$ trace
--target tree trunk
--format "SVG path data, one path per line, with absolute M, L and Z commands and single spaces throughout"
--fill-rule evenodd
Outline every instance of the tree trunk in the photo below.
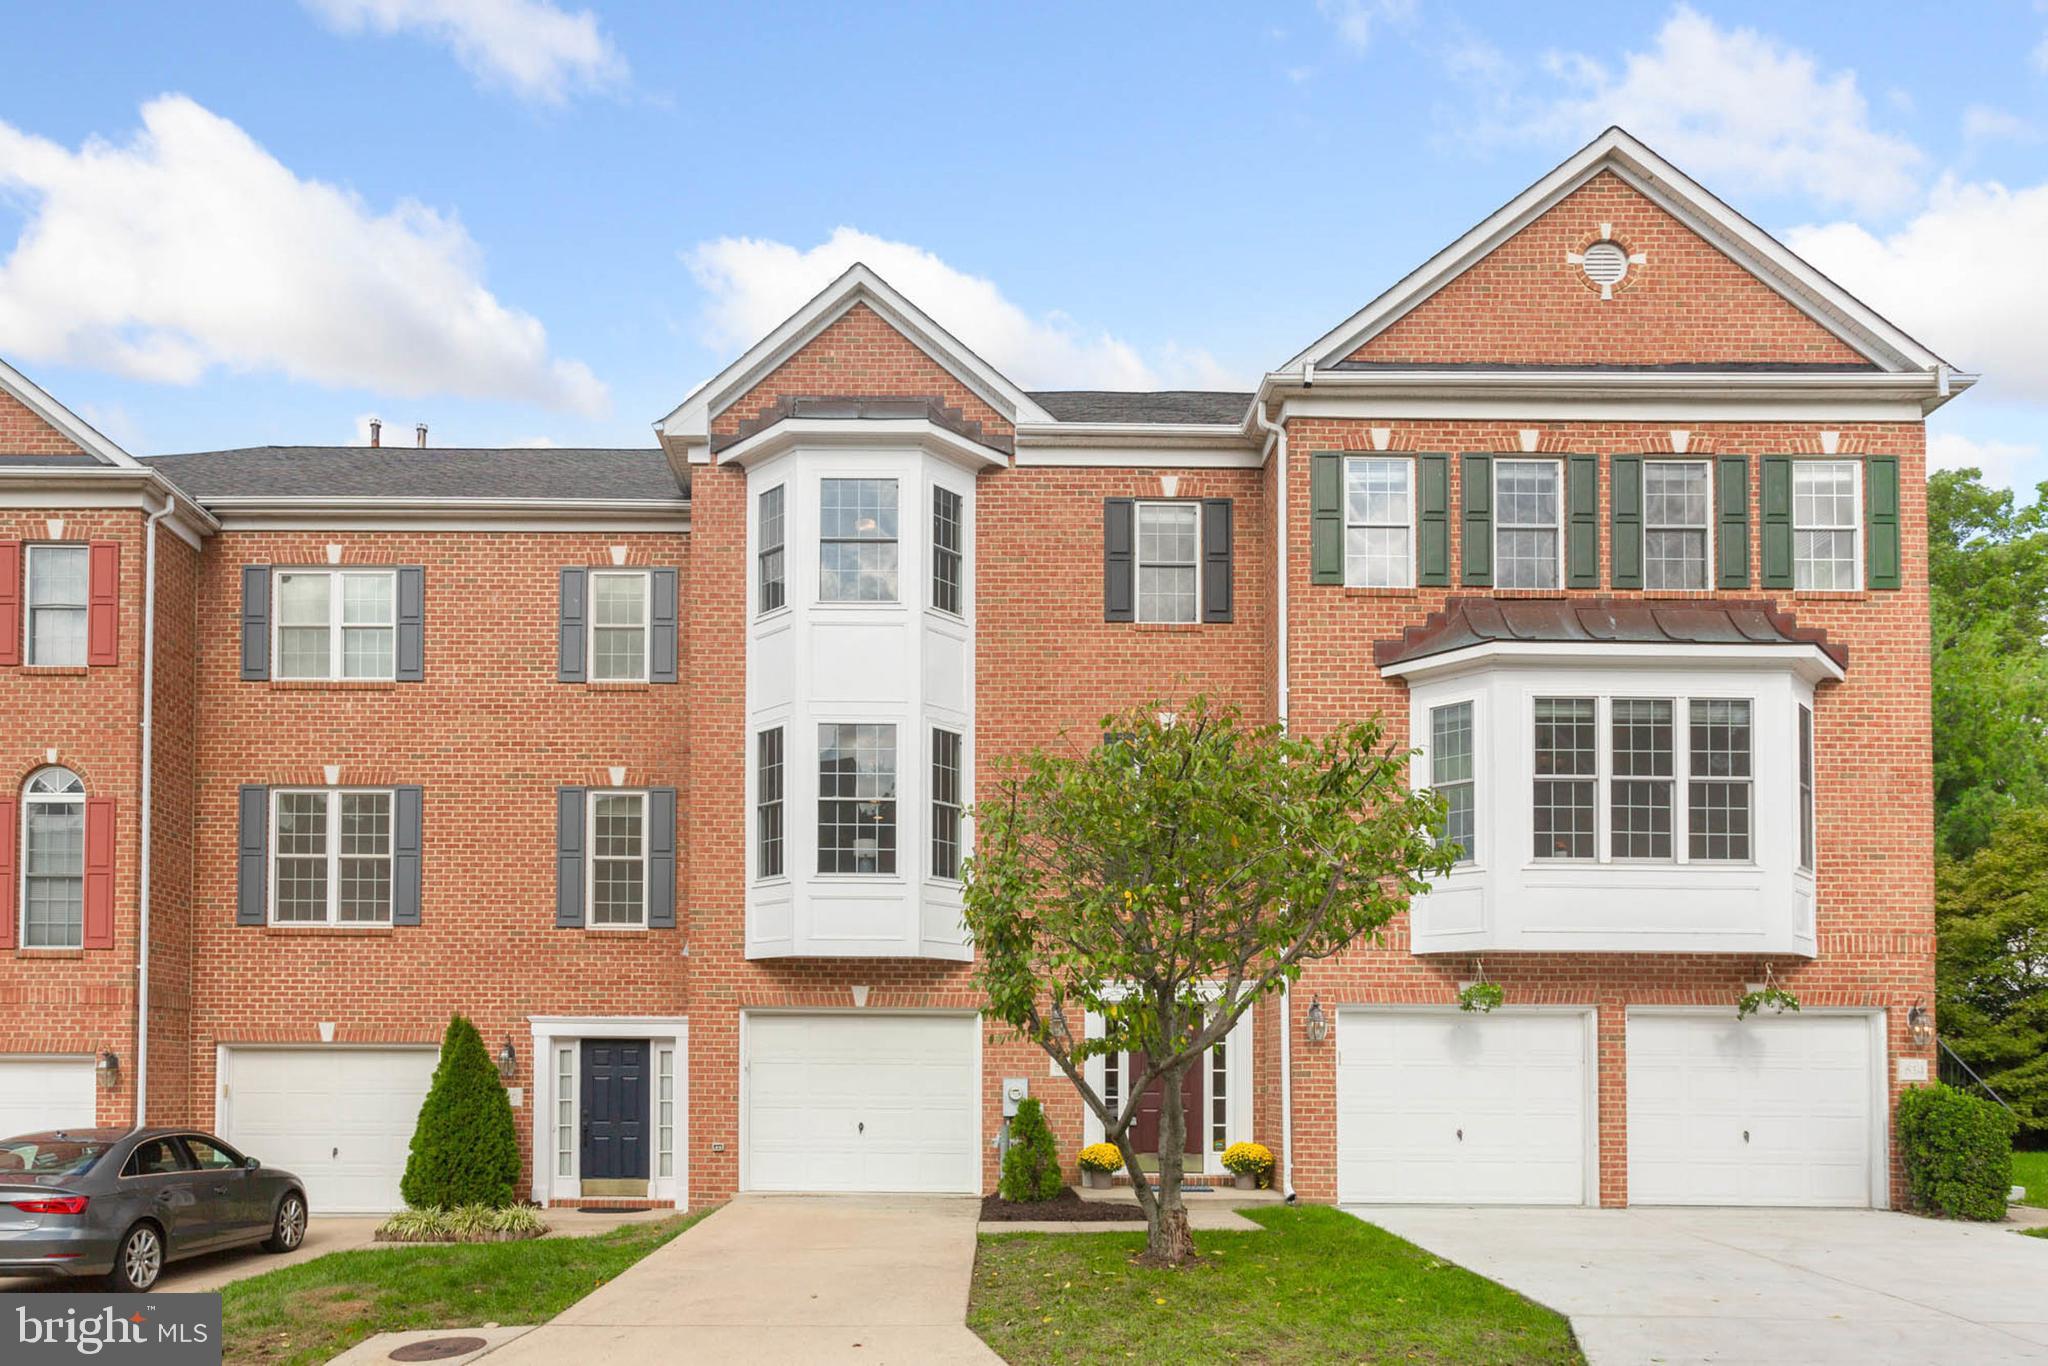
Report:
M 1148 1243 L 1144 1261 L 1157 1265 L 1178 1265 L 1192 1260 L 1195 1256 L 1190 1228 L 1182 1194 L 1186 1141 L 1186 1117 L 1181 1091 L 1182 1075 L 1191 1062 L 1163 1074 L 1159 1134 L 1159 1178 L 1155 1203 L 1148 1212 Z

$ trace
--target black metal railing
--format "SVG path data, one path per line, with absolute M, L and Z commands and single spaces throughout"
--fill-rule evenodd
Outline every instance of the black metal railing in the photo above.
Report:
M 1963 1090 L 1973 1092 L 1997 1104 L 2011 1114 L 2013 1109 L 1943 1040 L 1938 1040 L 1937 1076 L 1942 1083 Z

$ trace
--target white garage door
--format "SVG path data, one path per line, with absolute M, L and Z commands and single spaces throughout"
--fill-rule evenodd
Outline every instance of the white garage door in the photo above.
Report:
M 17 1056 L 0 1058 L 0 1137 L 63 1128 L 90 1128 L 96 1124 L 96 1078 L 93 1058 Z
M 1730 1011 L 1707 1015 L 1631 1013 L 1627 1025 L 1630 1200 L 1631 1204 L 1865 1206 L 1870 1203 L 1874 1064 L 1870 1018 L 1856 1015 L 1805 1015 L 1737 1020 Z
M 309 1206 L 316 1213 L 375 1213 L 403 1207 L 399 1188 L 420 1107 L 428 1091 L 439 1052 L 426 1048 L 228 1049 L 223 1060 L 221 1115 L 222 1137 L 266 1165 L 288 1169 L 305 1180 Z
M 746 1017 L 745 1096 L 745 1186 L 758 1191 L 980 1192 L 978 1071 L 979 1027 L 974 1017 L 898 1015 L 750 1015 Z
M 1451 1010 L 1405 1012 L 1357 1009 L 1338 1012 L 1338 1195 L 1343 1203 L 1580 1204 L 1587 1202 L 1588 1109 L 1586 1064 L 1588 1020 L 1584 1014 L 1503 1012 L 1480 1016 Z

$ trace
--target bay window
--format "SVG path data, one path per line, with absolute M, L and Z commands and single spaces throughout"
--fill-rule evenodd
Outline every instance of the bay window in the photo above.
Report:
M 1476 820 L 1474 766 L 1473 704 L 1468 701 L 1431 709 L 1430 787 L 1444 798 L 1447 806 L 1444 839 L 1458 849 L 1458 863 L 1470 863 L 1475 856 Z
M 1752 857 L 1752 702 L 1746 698 L 1539 698 L 1534 699 L 1532 826 L 1536 859 L 1586 860 L 1598 857 L 1598 815 L 1606 812 L 1607 860 L 1745 862 Z M 1685 793 L 1686 839 L 1681 847 L 1673 835 L 1677 793 Z M 1676 717 L 1685 716 L 1687 745 L 1676 744 Z M 1599 720 L 1604 712 L 1608 741 L 1604 755 L 1598 743 Z
M 892 875 L 897 871 L 896 790 L 896 725 L 883 723 L 828 723 L 819 725 L 817 872 L 824 874 Z
M 898 482 L 893 479 L 826 479 L 821 481 L 821 532 L 818 600 L 822 602 L 898 602 Z

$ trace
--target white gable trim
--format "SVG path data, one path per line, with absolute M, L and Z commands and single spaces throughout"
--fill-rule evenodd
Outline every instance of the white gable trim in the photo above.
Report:
M 0 360 L 0 389 L 4 389 L 45 422 L 63 434 L 84 451 L 113 466 L 129 469 L 142 469 L 141 463 L 3 360 Z
M 696 388 L 682 403 L 654 426 L 663 443 L 689 447 L 707 442 L 711 418 L 745 393 L 858 304 L 865 303 L 929 357 L 1012 422 L 1051 422 L 1051 417 L 1020 388 L 955 338 L 865 264 L 856 263 L 731 365 Z
M 1293 357 L 1281 370 L 1327 367 L 1351 354 L 1603 170 L 1611 171 L 1854 349 L 1887 371 L 1936 370 L 1946 363 L 1622 129 L 1611 128 L 1343 322 Z

